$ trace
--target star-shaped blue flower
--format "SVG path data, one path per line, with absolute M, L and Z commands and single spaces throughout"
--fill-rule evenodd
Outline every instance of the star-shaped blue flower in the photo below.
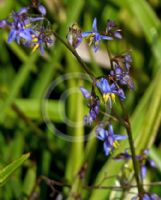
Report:
M 92 31 L 82 32 L 81 34 L 83 38 L 84 36 L 87 40 L 90 47 L 92 44 L 94 52 L 97 52 L 99 50 L 100 46 L 100 41 L 103 40 L 112 40 L 113 38 L 109 36 L 103 35 L 100 34 L 97 29 L 97 20 L 98 19 L 94 18 L 93 25 L 93 29 Z
M 119 140 L 123 140 L 127 138 L 127 136 L 123 135 L 114 134 L 112 125 L 110 123 L 108 131 L 101 126 L 97 127 L 96 132 L 98 140 L 99 139 L 103 141 L 104 141 L 103 147 L 105 152 L 105 155 L 108 156 L 111 151 L 115 148 L 117 148 L 119 144 L 118 141 Z
M 103 98 L 105 102 L 109 101 L 110 109 L 112 106 L 112 101 L 115 101 L 115 97 L 117 94 L 118 98 L 119 96 L 121 100 L 124 100 L 125 99 L 125 95 L 122 89 L 121 88 L 117 88 L 115 84 L 114 83 L 110 85 L 107 79 L 103 78 L 100 79 L 96 81 L 96 85 L 101 92 L 103 96 Z

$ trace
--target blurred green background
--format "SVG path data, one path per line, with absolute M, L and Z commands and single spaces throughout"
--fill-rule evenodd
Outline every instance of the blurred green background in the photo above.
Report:
M 11 163 L 13 164 L 5 178 L 3 171 L 0 172 L 0 199 L 4 200 L 47 199 L 89 199 L 87 200 L 123 199 L 127 200 L 131 198 L 128 193 L 109 190 L 84 189 L 82 184 L 91 185 L 98 184 L 103 180 L 103 185 L 108 186 L 116 184 L 117 175 L 121 173 L 123 163 L 114 162 L 112 158 L 105 157 L 102 147 L 102 143 L 98 142 L 94 137 L 88 141 L 70 142 L 54 134 L 54 129 L 50 129 L 49 125 L 54 124 L 57 129 L 61 130 L 64 134 L 73 137 L 83 137 L 91 133 L 89 137 L 93 136 L 92 128 L 85 128 L 82 126 L 74 127 L 64 122 L 64 116 L 66 115 L 68 119 L 75 123 L 82 121 L 83 117 L 87 112 L 82 95 L 78 92 L 70 92 L 74 88 L 78 88 L 83 84 L 90 88 L 90 83 L 72 76 L 58 85 L 55 92 L 48 94 L 51 83 L 59 77 L 64 77 L 65 74 L 79 72 L 83 72 L 79 64 L 70 52 L 57 40 L 53 47 L 46 49 L 44 57 L 40 55 L 39 50 L 31 55 L 30 50 L 17 45 L 15 41 L 10 44 L 7 43 L 7 30 L 0 30 L 0 122 L 0 169 L 4 169 L 4 167 Z M 47 17 L 51 22 L 53 29 L 65 39 L 68 32 L 68 28 L 74 23 L 78 23 L 82 30 L 91 30 L 93 19 L 97 17 L 99 30 L 103 30 L 106 24 L 107 19 L 114 20 L 123 31 L 123 40 L 109 43 L 109 46 L 114 55 L 120 53 L 130 50 L 133 58 L 133 66 L 131 70 L 131 75 L 135 83 L 135 91 L 126 91 L 127 97 L 125 105 L 131 117 L 133 135 L 137 154 L 144 148 L 151 148 L 150 157 L 156 161 L 157 169 L 153 170 L 149 169 L 145 182 L 161 181 L 161 138 L 160 134 L 161 108 L 161 4 L 160 0 L 111 0 L 107 1 L 87 0 L 45 0 L 41 2 L 47 9 Z M 6 18 L 13 10 L 18 10 L 22 7 L 30 4 L 30 1 L 24 0 L 15 1 L 9 0 L 0 0 L 0 19 Z M 102 57 L 89 53 L 86 60 L 89 67 L 97 76 L 102 75 L 107 73 L 108 66 L 102 62 Z M 49 181 L 45 180 L 40 181 L 39 176 L 44 176 L 62 183 L 67 183 L 71 186 L 64 188 L 61 184 L 55 187 L 55 192 L 52 191 Z M 161 186 L 147 187 L 148 191 L 155 192 L 161 196 Z M 101 55 L 105 61 L 108 60 L 105 46 L 102 43 L 102 48 Z M 128 141 L 122 143 L 116 153 L 123 151 L 125 147 L 128 148 Z M 119 124 L 115 124 L 116 132 L 126 133 Z M 46 123 L 42 110 L 47 103 L 44 111 L 49 115 Z M 67 91 L 66 101 L 62 100 L 60 95 Z M 31 152 L 29 159 L 20 156 L 25 153 Z M 87 49 L 82 48 L 79 53 L 83 56 Z M 116 177 L 109 179 L 105 177 L 114 175 Z M 80 173 L 84 173 L 83 179 L 80 179 Z M 16 164 L 11 162 L 19 158 Z M 46 94 L 48 98 L 44 99 Z

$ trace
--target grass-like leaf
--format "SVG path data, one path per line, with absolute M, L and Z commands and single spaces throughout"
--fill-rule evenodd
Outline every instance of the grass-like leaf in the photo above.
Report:
M 7 165 L 7 166 L 0 170 L 0 186 L 3 186 L 7 180 L 12 174 L 12 173 L 20 167 L 24 162 L 24 161 L 28 159 L 30 155 L 30 153 L 28 153 L 21 156 L 21 157 L 15 160 L 11 163 Z

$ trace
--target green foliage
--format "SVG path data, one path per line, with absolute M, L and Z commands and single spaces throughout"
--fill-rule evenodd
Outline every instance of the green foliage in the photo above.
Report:
M 108 158 L 103 155 L 102 143 L 98 142 L 95 137 L 95 132 L 89 128 L 82 125 L 78 126 L 73 126 L 65 122 L 66 118 L 75 124 L 82 122 L 84 116 L 87 112 L 81 93 L 79 93 L 79 86 L 86 85 L 89 89 L 90 83 L 82 78 L 70 78 L 61 82 L 56 87 L 55 91 L 50 94 L 51 84 L 58 80 L 58 76 L 62 77 L 66 74 L 82 73 L 81 67 L 71 53 L 70 54 L 58 40 L 52 48 L 46 50 L 44 57 L 40 56 L 39 52 L 30 53 L 30 49 L 26 49 L 18 45 L 14 41 L 10 44 L 6 43 L 7 37 L 7 29 L 4 34 L 2 30 L 0 32 L 0 50 L 1 54 L 0 61 L 0 148 L 0 199 L 8 200 L 15 199 L 32 199 L 33 190 L 40 199 L 50 199 L 51 188 L 49 182 L 39 181 L 42 175 L 54 180 L 67 184 L 66 189 L 60 184 L 58 191 L 62 192 L 63 199 L 75 200 L 80 195 L 83 200 L 111 199 L 119 197 L 123 199 L 130 199 L 127 193 L 102 189 L 95 190 L 90 188 L 85 189 L 83 185 L 98 185 L 111 186 L 116 185 L 117 176 L 122 173 L 123 162 L 117 162 L 113 160 L 113 156 L 123 151 L 129 147 L 128 141 L 122 142 L 119 148 Z M 161 5 L 155 1 L 135 0 L 85 1 L 68 0 L 64 1 L 44 0 L 43 2 L 48 11 L 47 15 L 53 23 L 53 29 L 57 31 L 64 39 L 67 35 L 68 29 L 73 23 L 78 23 L 82 29 L 89 30 L 94 17 L 97 17 L 98 22 L 98 26 L 102 31 L 108 17 L 114 20 L 122 28 L 124 35 L 123 40 L 108 46 L 114 53 L 123 52 L 127 49 L 132 49 L 132 56 L 134 61 L 131 73 L 136 86 L 135 91 L 126 92 L 127 98 L 124 105 L 131 115 L 132 130 L 137 154 L 144 148 L 151 148 L 150 157 L 155 160 L 157 167 L 156 174 L 148 167 L 148 172 L 147 181 L 159 181 L 161 177 L 161 158 L 159 150 L 161 143 L 160 131 L 161 113 L 161 72 L 160 68 L 161 36 L 160 32 L 161 28 L 160 20 L 158 14 L 161 9 Z M 109 66 L 100 64 L 102 60 L 98 55 L 92 55 L 90 51 L 88 55 L 87 64 L 94 74 L 104 75 Z M 7 0 L 0 3 L 0 14 L 1 18 L 6 17 L 11 11 L 27 5 L 29 1 L 15 1 Z M 79 137 L 83 138 L 88 134 L 88 140 L 71 142 L 63 139 L 57 134 L 57 130 L 63 131 L 63 138 L 70 136 L 73 138 Z M 154 191 L 161 196 L 161 191 L 156 187 L 151 186 L 147 190 Z M 118 133 L 126 133 L 119 123 L 115 127 Z M 103 60 L 108 60 L 106 52 L 106 48 L 102 45 L 103 49 Z M 21 155 L 25 152 L 31 152 L 31 159 L 28 154 Z M 114 175 L 114 177 L 109 179 L 104 177 Z M 70 93 L 73 87 L 77 92 Z M 87 49 L 83 49 L 81 53 L 86 53 Z M 130 169 L 132 169 L 132 164 L 128 163 Z M 82 179 L 79 174 L 84 173 Z M 55 193 L 53 199 L 59 194 Z M 66 100 L 62 99 L 65 94 Z M 24 161 L 28 159 L 24 166 Z
M 28 153 L 21 156 L 21 157 L 15 160 L 6 166 L 1 169 L 0 172 L 0 185 L 1 187 L 5 184 L 7 180 L 17 169 L 18 168 L 25 162 L 23 161 L 25 161 L 29 158 L 30 154 L 31 153 Z

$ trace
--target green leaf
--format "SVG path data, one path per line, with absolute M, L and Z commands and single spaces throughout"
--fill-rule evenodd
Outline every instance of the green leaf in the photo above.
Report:
M 7 180 L 12 174 L 16 169 L 17 171 L 17 167 L 18 169 L 24 162 L 24 161 L 28 159 L 30 155 L 30 153 L 28 153 L 21 156 L 21 157 L 15 160 L 11 163 L 2 169 L 0 171 L 0 186 L 3 186 Z
M 128 8 L 132 13 L 133 14 L 135 19 L 137 20 L 141 27 L 144 33 L 146 38 L 149 43 L 152 50 L 156 59 L 157 63 L 160 64 L 161 60 L 160 54 L 161 50 L 161 38 L 160 34 L 161 26 L 160 22 L 154 11 L 152 10 L 150 6 L 146 1 L 142 0 L 137 1 L 133 0 L 127 0 L 125 1 L 120 1 L 119 4 L 124 7 Z

